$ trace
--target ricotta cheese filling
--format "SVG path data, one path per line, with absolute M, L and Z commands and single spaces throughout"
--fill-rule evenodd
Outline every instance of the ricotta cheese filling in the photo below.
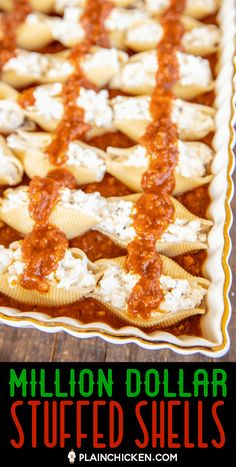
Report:
M 34 104 L 32 106 L 28 106 L 27 109 L 28 112 L 34 113 L 44 118 L 49 121 L 53 119 L 59 121 L 62 119 L 64 111 L 64 107 L 61 96 L 62 88 L 63 85 L 60 83 L 53 83 L 55 84 L 50 84 L 36 87 L 33 93 L 35 100 Z
M 112 109 L 109 102 L 109 95 L 107 90 L 102 90 L 98 92 L 81 88 L 79 96 L 77 99 L 77 105 L 84 110 L 85 115 L 84 116 L 85 122 L 95 126 L 99 128 L 105 128 L 109 130 L 113 129 L 113 123 L 112 125 L 113 118 L 113 114 Z
M 25 151 L 34 150 L 44 151 L 45 148 L 50 144 L 52 140 L 52 136 L 48 133 L 44 132 L 38 133 L 29 133 L 22 130 L 19 130 L 15 133 L 10 134 L 7 138 L 7 144 L 10 149 L 21 150 Z
M 66 188 L 61 191 L 61 198 L 59 204 L 66 208 L 70 208 L 77 209 L 87 215 L 97 216 L 101 218 L 101 221 L 93 229 L 98 230 L 105 234 L 115 235 L 123 242 L 128 243 L 133 240 L 136 234 L 134 228 L 132 227 L 133 221 L 131 216 L 134 205 L 132 202 L 120 199 L 104 198 L 98 192 L 90 193 L 85 193 L 81 190 L 71 190 Z
M 136 145 L 129 149 L 125 149 L 113 147 L 108 147 L 106 151 L 108 155 L 112 162 L 116 162 L 122 164 L 122 166 L 129 167 L 143 168 L 147 169 L 149 164 L 149 159 L 145 147 L 140 145 Z
M 126 309 L 127 305 L 127 301 L 133 289 L 140 278 L 140 276 L 135 274 L 127 273 L 118 266 L 112 265 L 106 269 L 102 277 L 98 283 L 94 291 L 96 295 L 108 304 L 118 309 Z
M 214 155 L 212 149 L 205 144 L 200 142 L 196 143 L 191 143 L 179 141 L 178 142 L 179 153 L 178 158 L 178 163 L 174 171 L 182 176 L 188 178 L 199 177 L 203 177 L 207 174 L 207 169 L 212 160 Z
M 87 289 L 86 291 L 89 292 L 93 290 L 96 284 L 96 278 L 93 272 L 89 270 L 89 265 L 87 257 L 85 255 L 81 258 L 74 257 L 72 250 L 66 250 L 64 258 L 59 262 L 56 270 L 45 278 L 58 288 L 63 288 L 68 289 L 72 286 Z M 1 244 L 0 249 L 0 274 L 9 274 L 8 281 L 10 287 L 16 287 L 19 283 L 19 278 L 23 273 L 25 268 L 25 264 L 22 257 L 21 242 L 13 242 L 8 248 L 4 248 Z
M 170 223 L 168 227 L 161 237 L 159 242 L 175 243 L 186 242 L 194 242 L 207 243 L 207 235 L 204 231 L 204 227 L 202 227 L 200 220 L 196 219 L 197 220 L 187 221 L 182 219 L 176 218 L 174 222 Z
M 160 309 L 169 312 L 177 312 L 182 310 L 193 309 L 199 306 L 207 292 L 208 291 L 201 286 L 194 280 L 189 281 L 186 279 L 175 279 L 169 276 L 162 275 L 160 278 L 160 282 L 162 289 L 164 293 L 164 299 L 160 305 Z
M 150 96 L 127 97 L 123 96 L 118 96 L 111 100 L 111 104 L 113 108 L 114 114 L 114 120 L 147 120 L 148 122 L 152 121 L 150 113 L 150 103 L 151 99 Z
M 107 19 L 105 21 L 105 26 L 108 31 L 124 31 L 141 21 L 149 16 L 145 10 L 141 9 L 131 9 L 117 8 L 113 8 Z
M 88 146 L 83 146 L 78 142 L 74 141 L 69 144 L 68 149 L 66 154 L 67 158 L 66 165 L 71 166 L 79 167 L 90 170 L 95 172 L 95 181 L 101 181 L 103 178 L 106 171 L 106 166 L 105 162 L 96 149 Z
M 15 102 L 9 99 L 10 100 L 6 99 L 4 100 L 0 100 L 0 130 L 4 133 L 12 132 L 23 125 L 25 119 L 24 114 L 20 106 Z
M 83 41 L 85 37 L 85 32 L 80 22 L 80 18 L 83 12 L 84 11 L 80 8 L 75 7 L 65 8 L 63 18 L 49 18 L 48 21 L 49 25 L 51 28 L 52 35 L 54 39 L 59 41 L 66 46 L 71 47 Z
M 183 46 L 187 49 L 191 49 L 189 48 L 195 49 L 201 53 L 202 49 L 213 48 L 213 49 L 218 47 L 220 40 L 220 32 L 217 26 L 213 25 L 204 25 L 200 27 L 195 27 L 190 30 L 185 32 L 182 40 Z

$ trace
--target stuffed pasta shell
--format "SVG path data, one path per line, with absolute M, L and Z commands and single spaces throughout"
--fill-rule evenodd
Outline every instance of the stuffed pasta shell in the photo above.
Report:
M 102 260 L 92 264 L 80 249 L 66 249 L 64 256 L 59 262 L 56 269 L 49 275 L 44 278 L 47 282 L 47 291 L 43 292 L 36 290 L 24 288 L 22 280 L 26 267 L 23 255 L 23 246 L 21 241 L 12 243 L 9 248 L 0 247 L 0 269 L 1 273 L 0 286 L 0 291 L 6 295 L 20 302 L 35 305 L 44 305 L 51 306 L 69 304 L 88 296 L 93 297 L 105 304 L 108 309 L 127 323 L 143 327 L 150 327 L 154 325 L 165 326 L 174 324 L 190 316 L 205 313 L 204 299 L 209 283 L 206 279 L 194 277 L 187 273 L 175 263 L 166 257 L 161 257 L 162 265 L 162 273 L 160 277 L 160 286 L 163 296 L 158 306 L 145 317 L 132 313 L 128 308 L 128 300 L 140 278 L 139 274 L 128 273 L 125 267 L 125 258 L 114 260 Z
M 3 67 L 2 72 L 2 81 L 18 89 L 26 87 L 36 83 L 43 84 L 58 82 L 65 83 L 75 71 L 75 65 L 72 59 L 70 59 L 70 52 L 68 51 L 52 54 L 43 54 L 36 52 L 31 52 L 21 49 L 17 49 L 14 57 L 10 58 Z M 81 67 L 87 80 L 96 86 L 101 87 L 107 85 L 116 73 L 118 73 L 121 65 L 128 60 L 127 54 L 114 48 L 108 49 L 97 47 L 92 47 L 88 53 L 84 55 L 81 61 Z
M 118 72 L 112 78 L 110 86 L 114 88 L 119 89 L 127 93 L 136 95 L 151 94 L 156 84 L 156 74 L 158 70 L 158 59 L 156 49 L 131 56 L 128 62 L 124 64 Z M 198 95 L 213 89 L 213 78 L 208 60 L 181 52 L 177 52 L 177 57 L 179 69 L 179 78 L 173 87 L 173 92 L 175 96 L 184 99 L 192 99 Z
M 189 17 L 183 17 L 182 21 L 185 28 L 185 32 L 182 39 L 182 47 L 184 52 L 195 55 L 206 56 L 217 51 L 219 47 L 220 37 L 220 29 L 215 25 L 202 23 Z M 145 19 L 136 25 L 129 28 L 126 33 L 125 40 L 125 45 L 129 48 L 137 52 L 139 52 L 154 49 L 161 40 L 163 36 L 163 27 L 157 19 Z
M 64 232 L 69 239 L 80 235 L 93 228 L 109 237 L 120 246 L 126 248 L 134 239 L 136 235 L 133 218 L 136 212 L 136 203 L 142 195 L 133 195 L 122 197 L 103 198 L 98 192 L 86 193 L 80 190 L 72 190 L 68 188 L 61 188 L 58 199 L 48 221 Z M 173 198 L 169 198 L 174 208 L 174 216 L 160 238 L 157 238 L 156 245 L 157 250 L 171 256 L 185 253 L 189 251 L 207 248 L 207 235 L 211 225 L 211 221 L 198 218 L 192 214 Z M 0 202 L 0 219 L 22 234 L 26 235 L 32 230 L 34 223 L 31 218 L 29 209 L 30 197 L 28 187 L 24 186 L 6 190 Z M 155 209 L 152 215 L 155 219 Z M 153 231 L 155 236 L 155 225 Z M 158 213 L 156 218 L 158 222 Z
M 152 122 L 152 118 L 150 110 L 150 104 L 151 100 L 150 96 L 140 96 L 136 97 L 116 96 L 111 102 L 114 113 L 114 126 L 127 135 L 133 140 L 138 142 L 145 132 L 148 124 Z M 214 119 L 215 111 L 212 107 L 187 102 L 180 99 L 173 99 L 171 115 L 172 121 L 176 124 L 180 138 L 184 140 L 199 140 L 215 129 Z
M 8 185 L 12 186 L 16 185 L 22 181 L 23 175 L 24 170 L 22 164 L 14 154 L 8 147 L 3 137 L 0 136 L 0 168 L 1 166 L 0 173 L 0 185 Z
M 37 133 L 39 132 L 30 133 L 23 131 L 19 131 L 18 133 L 12 134 L 7 138 L 8 147 L 19 157 L 26 173 L 29 178 L 33 178 L 35 176 L 46 177 L 48 173 L 58 167 L 51 163 L 47 152 L 47 148 L 53 140 L 53 135 L 46 133 Z M 65 156 L 66 159 L 61 168 L 66 168 L 75 178 L 78 184 L 84 184 L 102 180 L 106 171 L 106 156 L 105 152 L 95 147 L 86 144 L 80 141 L 73 141 L 68 146 Z
M 188 15 L 194 18 L 200 19 L 213 14 L 217 11 L 218 5 L 219 4 L 218 0 L 186 0 L 186 4 L 184 14 Z M 163 13 L 170 5 L 170 0 L 144 0 L 147 9 L 151 14 L 155 15 L 159 15 Z
M 175 185 L 173 194 L 178 195 L 210 182 L 213 176 L 210 173 L 210 165 L 213 158 L 213 151 L 206 144 L 199 142 L 183 142 L 178 140 L 178 162 L 175 169 Z M 127 149 L 111 147 L 107 147 L 107 159 L 106 164 L 108 172 L 117 178 L 123 183 L 136 192 L 142 191 L 142 178 L 144 174 L 148 169 L 150 157 L 145 147 L 141 145 L 137 145 Z

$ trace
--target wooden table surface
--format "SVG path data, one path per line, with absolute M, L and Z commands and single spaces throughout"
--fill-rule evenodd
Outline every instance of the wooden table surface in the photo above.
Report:
M 104 342 L 101 338 L 81 339 L 75 338 L 65 333 L 49 334 L 31 329 L 21 329 L 0 325 L 0 362 L 16 362 L 20 361 L 57 362 L 69 361 L 80 362 L 138 362 L 142 361 L 151 362 L 182 361 L 219 361 L 218 359 L 213 359 L 205 357 L 200 354 L 196 354 L 191 356 L 181 356 L 170 350 L 161 350 L 155 351 L 145 350 L 139 347 L 135 344 L 125 345 L 115 345 Z M 221 361 L 236 361 L 236 294 L 234 278 L 230 296 L 233 307 L 233 311 L 229 329 L 231 341 L 230 351 L 219 360 Z M 230 263 L 234 275 L 236 271 L 236 222 L 230 231 L 233 242 L 233 249 Z M 236 219 L 236 199 L 233 200 L 232 207 Z

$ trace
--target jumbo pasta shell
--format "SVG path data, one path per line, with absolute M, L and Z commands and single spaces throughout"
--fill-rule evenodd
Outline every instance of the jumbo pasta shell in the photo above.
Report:
M 2 81 L 0 81 L 0 99 L 10 99 L 16 101 L 17 101 L 20 95 L 18 91 L 17 91 L 11 86 Z
M 60 306 L 70 304 L 81 299 L 85 296 L 85 292 L 71 286 L 68 290 L 64 289 L 59 289 L 55 286 L 51 285 L 48 293 L 44 294 L 33 290 L 29 290 L 25 289 L 20 285 L 15 286 L 14 288 L 10 287 L 8 281 L 10 275 L 2 275 L 0 281 L 0 291 L 5 295 L 21 303 L 25 303 L 30 305 L 47 306 Z
M 148 123 L 151 123 L 147 120 L 143 119 L 138 120 L 138 119 L 133 120 L 119 119 L 118 118 L 114 120 L 114 124 L 116 128 L 116 129 L 127 135 L 133 141 L 138 143 L 140 139 L 144 134 L 146 130 Z
M 0 172 L 0 185 L 8 185 L 13 186 L 17 184 L 22 180 L 23 176 L 23 167 L 21 163 L 14 155 L 7 145 L 4 138 L 0 136 L 0 167 L 1 165 Z
M 175 175 L 175 187 L 173 193 L 175 196 L 180 195 L 188 191 L 190 191 L 198 187 L 208 184 L 212 181 L 213 177 L 213 175 L 209 175 L 202 177 L 184 177 L 177 173 Z
M 39 176 L 43 178 L 47 176 L 50 171 L 58 167 L 52 164 L 51 165 L 48 155 L 42 151 L 36 150 L 30 150 L 30 151 L 14 148 L 14 152 L 15 152 L 22 162 L 26 174 L 31 179 L 35 176 Z M 97 171 L 84 167 L 73 165 L 68 165 L 66 164 L 61 166 L 61 168 L 65 168 L 74 175 L 78 185 L 82 185 L 98 181 L 97 176 Z
M 156 73 L 158 69 L 158 62 L 156 50 L 152 50 L 135 54 L 122 64 L 119 71 L 113 77 L 110 83 L 111 88 L 119 89 L 131 95 L 148 95 L 152 94 L 155 87 L 156 77 Z M 173 94 L 178 98 L 188 100 L 192 99 L 205 92 L 212 90 L 214 86 L 212 75 L 209 63 L 207 60 L 200 57 L 194 57 L 188 54 L 179 52 L 177 58 L 179 65 L 179 78 L 172 88 Z M 138 74 L 138 70 L 142 70 L 142 73 Z M 186 74 L 188 77 L 186 80 Z
M 188 241 L 170 242 L 166 242 L 156 241 L 156 248 L 158 252 L 169 257 L 172 257 L 184 254 L 189 252 L 203 249 L 207 249 L 207 243 L 199 242 L 200 241 L 192 242 Z M 198 217 L 193 214 L 183 206 L 180 202 L 173 198 L 171 198 L 173 204 L 175 208 L 175 218 L 182 219 L 188 221 L 192 221 L 196 220 L 200 221 L 202 228 L 205 228 L 206 234 L 212 226 L 212 221 L 204 219 Z
M 74 68 L 72 64 L 68 58 L 69 54 L 67 50 L 65 51 L 53 54 L 40 54 L 40 53 L 17 49 L 16 52 L 13 63 L 9 60 L 3 67 L 1 75 L 2 81 L 17 89 L 28 87 L 37 83 L 42 84 L 48 84 L 56 82 L 64 83 L 70 76 L 73 72 Z M 38 61 L 40 66 L 35 71 L 32 65 L 34 61 Z M 21 63 L 24 62 L 24 70 L 21 69 Z
M 126 166 L 120 162 L 116 162 L 109 159 L 106 162 L 107 172 L 115 177 L 127 186 L 132 190 L 136 192 L 143 192 L 142 183 L 142 178 L 147 169 L 146 167 L 138 167 Z M 179 173 L 175 173 L 175 186 L 173 192 L 176 196 L 186 192 L 203 185 L 210 183 L 213 177 L 212 175 L 208 175 L 203 177 L 182 177 Z
M 101 220 L 98 216 L 87 215 L 80 211 L 72 208 L 66 208 L 59 205 L 56 205 L 49 218 L 49 222 L 64 232 L 68 239 L 70 239 L 83 234 L 97 224 Z M 24 205 L 19 207 L 6 210 L 0 208 L 0 219 L 20 233 L 26 235 L 32 230 L 34 223 L 29 214 L 28 205 Z
M 9 274 L 2 274 L 0 280 L 0 292 L 9 297 L 21 303 L 25 303 L 30 305 L 47 306 L 57 306 L 68 305 L 81 299 L 88 295 L 91 290 L 71 286 L 68 288 L 59 288 L 53 283 L 48 282 L 50 286 L 48 293 L 40 293 L 39 291 L 24 289 L 18 282 L 14 287 L 10 287 L 9 282 L 8 282 L 10 278 Z M 71 249 L 74 256 L 81 257 L 85 255 L 81 250 L 77 249 Z M 89 266 L 93 271 L 96 275 L 96 269 L 94 265 L 89 262 Z
M 182 241 L 176 242 L 164 242 L 157 240 L 156 245 L 157 251 L 170 257 L 175 256 L 189 252 L 207 248 L 207 244 L 198 241 L 194 242 Z M 204 219 L 198 217 L 193 214 L 188 210 L 178 201 L 175 198 L 171 197 L 170 198 L 175 209 L 174 219 L 175 218 L 181 219 L 187 221 L 192 221 L 196 220 L 200 221 L 202 228 L 204 228 L 207 234 L 212 225 L 212 221 Z M 123 248 L 127 248 L 129 242 L 121 240 L 119 236 L 115 234 L 112 234 L 104 229 L 100 229 L 99 224 L 96 225 L 96 229 L 107 236 L 116 244 Z M 120 197 L 112 197 L 108 199 L 113 200 L 125 200 L 130 201 L 135 203 L 141 195 L 141 193 Z
M 114 314 L 119 318 L 128 324 L 139 327 L 144 328 L 160 327 L 161 328 L 174 325 L 191 316 L 204 314 L 206 311 L 206 307 L 205 300 L 202 301 L 201 307 L 192 309 L 181 310 L 177 312 L 168 312 L 160 311 L 155 317 L 147 318 L 149 319 L 143 318 L 132 317 L 126 310 L 122 310 L 115 308 L 102 299 L 98 294 L 91 293 L 90 296 L 94 298 L 105 306 Z M 163 274 L 174 278 L 185 279 L 196 282 L 203 287 L 207 289 L 210 284 L 209 281 L 205 279 L 192 276 L 170 259 L 161 255 L 161 257 L 163 264 Z M 121 257 L 113 260 L 101 260 L 94 263 L 99 267 L 104 268 L 111 264 L 115 264 L 121 267 L 121 268 L 125 266 L 125 258 Z
M 53 39 L 50 24 L 45 21 L 41 21 L 40 14 L 39 17 L 39 21 L 29 22 L 24 22 L 17 30 L 17 46 L 24 49 L 28 50 L 32 50 L 36 51 L 44 47 L 50 43 Z
M 42 128 L 44 130 L 50 133 L 51 133 L 55 132 L 60 120 L 59 120 L 55 118 L 46 119 L 43 115 L 39 114 L 35 111 L 30 111 L 26 109 L 24 112 L 27 117 Z
M 31 5 L 34 10 L 42 12 L 48 13 L 52 11 L 55 4 L 55 0 L 40 0 L 40 2 L 37 0 L 29 0 L 29 4 Z M 1 7 L 3 10 L 8 11 L 12 10 L 13 6 L 13 0 L 1 0 Z
M 132 167 L 123 165 L 122 162 L 116 162 L 109 159 L 107 159 L 106 164 L 107 172 L 115 177 L 127 186 L 132 190 L 136 192 L 140 192 L 143 190 L 142 187 L 142 177 L 146 170 L 146 168 L 138 167 Z
M 173 100 L 171 116 L 173 123 L 177 124 L 179 138 L 185 141 L 189 141 L 200 140 L 215 129 L 214 119 L 215 111 L 212 107 L 188 102 L 180 99 Z M 139 142 L 141 138 L 144 134 L 148 125 L 151 121 L 151 115 L 146 113 L 146 106 L 150 100 L 149 96 L 127 97 L 119 98 L 120 99 L 114 98 L 111 102 L 114 107 L 114 126 L 135 142 Z M 144 110 L 140 111 L 135 115 L 133 107 L 135 105 L 144 105 Z M 124 117 L 124 105 L 126 105 L 126 111 Z
M 182 42 L 183 50 L 187 53 L 204 57 L 212 53 L 216 52 L 219 47 L 220 37 L 220 31 L 217 26 L 209 24 L 205 24 L 186 16 L 185 15 L 182 19 L 185 29 L 185 34 L 183 35 Z M 132 26 L 126 33 L 125 42 L 127 47 L 137 52 L 142 52 L 154 49 L 163 37 L 163 30 L 161 25 L 155 19 L 145 19 L 137 25 Z

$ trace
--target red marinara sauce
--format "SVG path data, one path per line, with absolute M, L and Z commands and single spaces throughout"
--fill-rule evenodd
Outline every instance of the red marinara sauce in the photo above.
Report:
M 21 279 L 21 284 L 24 288 L 41 292 L 48 292 L 49 285 L 45 278 L 48 275 L 56 269 L 59 261 L 63 259 L 65 252 L 68 247 L 68 241 L 64 233 L 55 227 L 49 224 L 49 217 L 59 197 L 59 192 L 60 184 L 52 179 L 36 177 L 30 182 L 29 189 L 29 194 L 30 198 L 29 207 L 29 212 L 31 217 L 35 222 L 33 229 L 23 240 L 22 249 L 23 259 L 26 265 L 24 272 Z
M 2 14 L 1 21 L 2 25 L 3 37 L 0 41 L 0 70 L 2 70 L 3 66 L 13 57 L 15 56 L 16 42 L 16 36 L 18 27 L 24 22 L 27 16 L 31 13 L 32 9 L 30 5 L 28 0 L 13 0 L 13 7 L 12 11 L 8 12 Z
M 163 29 L 163 38 L 157 47 L 158 70 L 156 76 L 156 85 L 151 100 L 150 109 L 153 120 L 148 126 L 141 142 L 146 148 L 150 157 L 149 167 L 142 179 L 143 193 L 136 204 L 136 211 L 134 215 L 134 227 L 138 236 L 128 247 L 128 254 L 126 264 L 128 271 L 141 275 L 140 279 L 131 293 L 128 302 L 128 310 L 130 314 L 146 318 L 150 317 L 151 312 L 157 310 L 163 298 L 163 293 L 159 281 L 162 271 L 162 261 L 156 250 L 156 241 L 164 231 L 174 216 L 174 208 L 168 194 L 174 190 L 174 170 L 178 160 L 178 135 L 177 128 L 171 118 L 173 95 L 172 89 L 179 77 L 179 67 L 177 57 L 177 51 L 181 49 L 181 42 L 184 30 L 181 18 L 185 8 L 186 0 L 171 0 L 170 5 L 163 14 L 160 19 Z

